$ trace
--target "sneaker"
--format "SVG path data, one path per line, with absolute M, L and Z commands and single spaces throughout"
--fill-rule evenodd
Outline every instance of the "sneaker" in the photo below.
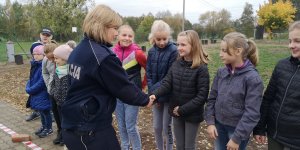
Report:
M 34 111 L 34 112 L 31 113 L 26 119 L 26 121 L 32 121 L 37 119 L 41 116 L 40 115 L 39 113 Z
M 51 129 L 44 129 L 38 136 L 41 138 L 47 137 L 49 135 L 53 134 L 53 130 Z
M 35 133 L 35 135 L 39 135 L 41 132 L 42 134 L 42 132 L 44 129 L 44 127 L 41 127 L 33 133 Z

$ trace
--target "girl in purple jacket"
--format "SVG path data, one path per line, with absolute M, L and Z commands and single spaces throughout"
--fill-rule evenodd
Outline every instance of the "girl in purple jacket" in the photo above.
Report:
M 260 111 L 259 113 L 262 98 L 263 88 L 263 83 L 255 67 L 258 62 L 258 54 L 255 43 L 251 40 L 249 40 L 242 34 L 237 32 L 233 32 L 226 35 L 221 42 L 220 58 L 226 66 L 218 70 L 214 79 L 206 108 L 205 117 L 208 126 L 207 131 L 211 138 L 215 139 L 215 150 L 245 150 L 251 133 L 259 120 L 260 116 Z

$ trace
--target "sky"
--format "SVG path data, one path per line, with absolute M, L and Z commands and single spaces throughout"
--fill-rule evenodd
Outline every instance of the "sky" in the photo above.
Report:
M 172 14 L 179 13 L 183 13 L 183 0 L 95 0 L 96 4 L 105 4 L 109 6 L 117 12 L 123 16 L 140 16 L 143 14 L 147 15 L 150 11 L 154 16 L 157 12 L 169 10 Z M 198 19 L 200 15 L 208 11 L 219 11 L 224 8 L 230 12 L 232 16 L 232 19 L 236 19 L 240 18 L 244 8 L 246 2 L 252 4 L 255 15 L 256 11 L 260 8 L 258 7 L 268 1 L 266 0 L 185 0 L 185 18 L 189 20 L 190 22 L 195 23 L 199 23 Z
M 95 0 L 95 4 L 105 4 L 109 6 L 117 12 L 123 16 L 140 16 L 144 14 L 147 15 L 150 11 L 154 15 L 160 11 L 165 11 L 169 10 L 172 14 L 179 13 L 183 13 L 183 0 Z M 219 11 L 224 8 L 230 12 L 232 16 L 232 19 L 236 19 L 240 18 L 244 8 L 246 2 L 252 4 L 255 15 L 257 10 L 259 9 L 259 6 L 263 4 L 269 0 L 185 0 L 185 18 L 189 20 L 192 23 L 199 23 L 198 19 L 200 15 L 208 11 Z M 28 0 L 17 0 L 19 2 L 24 3 Z M 5 4 L 5 0 L 0 0 L 0 4 Z M 11 0 L 12 3 L 16 0 Z

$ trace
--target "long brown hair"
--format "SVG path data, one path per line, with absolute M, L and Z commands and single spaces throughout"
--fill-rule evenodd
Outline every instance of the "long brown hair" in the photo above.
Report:
M 190 54 L 192 57 L 192 64 L 191 68 L 195 68 L 201 65 L 202 64 L 208 64 L 208 55 L 204 50 L 200 41 L 200 39 L 198 35 L 198 33 L 193 30 L 188 30 L 179 33 L 178 36 L 186 36 L 188 42 L 191 46 L 191 54 Z
M 255 43 L 253 40 L 247 39 L 247 38 L 244 34 L 237 32 L 231 32 L 224 36 L 223 41 L 226 42 L 228 50 L 229 49 L 237 50 L 238 48 L 242 48 L 243 50 L 242 56 L 244 60 L 248 58 L 255 67 L 257 65 L 259 60 L 258 57 L 258 51 Z M 226 52 L 230 55 L 232 55 L 230 51 L 228 51 Z

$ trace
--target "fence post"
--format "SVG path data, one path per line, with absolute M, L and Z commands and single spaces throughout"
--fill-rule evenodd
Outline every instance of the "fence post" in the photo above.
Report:
M 14 43 L 12 41 L 8 41 L 6 44 L 7 55 L 8 61 L 9 62 L 15 62 L 15 58 L 14 57 L 15 53 L 14 48 Z
M 146 52 L 146 46 L 143 46 L 141 47 L 143 52 Z

